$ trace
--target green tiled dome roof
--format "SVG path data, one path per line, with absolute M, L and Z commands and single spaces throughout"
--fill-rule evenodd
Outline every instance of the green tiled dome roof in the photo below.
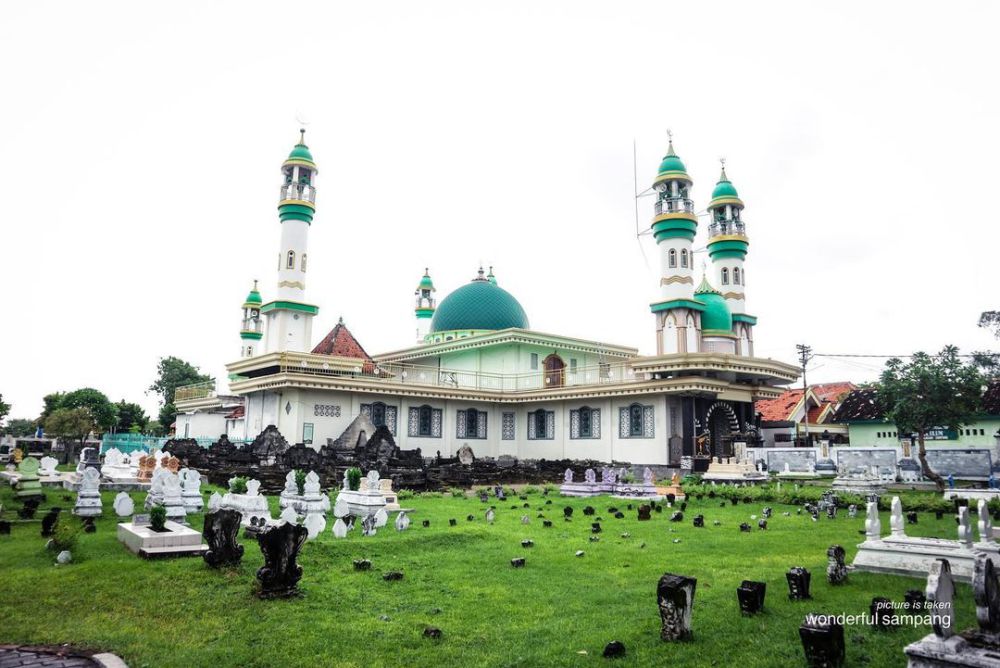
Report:
M 431 332 L 437 332 L 461 330 L 500 330 L 510 328 L 529 328 L 528 318 L 521 305 L 510 293 L 484 278 L 480 277 L 452 292 L 440 302 L 431 324 Z
M 738 198 L 737 190 L 729 180 L 723 168 L 720 178 L 711 195 L 712 199 L 727 197 Z
M 244 303 L 244 307 L 259 307 L 262 303 L 262 299 L 257 287 L 255 280 L 254 286 L 246 298 Z
M 686 173 L 686 169 L 682 161 L 676 154 L 671 141 L 669 144 L 668 151 L 662 160 L 658 173 L 662 174 L 666 172 L 681 172 Z
M 315 166 L 312 154 L 304 141 L 305 129 L 300 130 L 301 135 L 300 140 L 293 148 L 285 162 L 305 162 L 312 166 Z
M 733 327 L 731 312 L 722 294 L 708 283 L 705 277 L 695 292 L 695 299 L 706 305 L 702 313 L 701 320 L 702 332 L 709 330 L 731 332 Z

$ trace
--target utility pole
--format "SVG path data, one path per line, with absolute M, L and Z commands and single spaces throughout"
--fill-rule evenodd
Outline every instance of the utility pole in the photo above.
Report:
M 812 357 L 812 351 L 811 347 L 805 344 L 797 344 L 796 348 L 798 352 L 802 370 L 803 387 L 804 431 L 807 446 L 810 445 L 807 396 L 808 391 L 808 387 L 806 374 L 807 364 Z

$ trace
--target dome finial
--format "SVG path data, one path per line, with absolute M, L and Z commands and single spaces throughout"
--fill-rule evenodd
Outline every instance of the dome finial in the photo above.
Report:
M 303 127 L 304 128 L 300 128 L 300 138 L 299 145 L 301 145 L 305 146 L 304 136 L 306 131 L 307 130 Z
M 720 183 L 725 182 L 729 182 L 729 180 L 725 170 L 726 163 L 726 159 L 724 156 L 719 158 L 720 163 L 721 167 L 721 172 L 719 180 Z
M 258 279 L 253 279 L 253 289 L 255 292 L 258 288 Z
M 668 143 L 668 150 L 666 155 L 668 156 L 677 157 L 673 147 L 672 140 L 672 131 L 669 129 L 667 129 Z
M 497 281 L 495 276 L 493 272 L 493 267 L 491 264 L 489 267 L 489 272 L 487 275 L 487 279 L 492 285 L 497 285 Z
M 486 280 L 485 275 L 484 269 L 481 263 L 478 269 L 478 271 L 477 278 L 474 280 L 478 280 L 482 281 Z

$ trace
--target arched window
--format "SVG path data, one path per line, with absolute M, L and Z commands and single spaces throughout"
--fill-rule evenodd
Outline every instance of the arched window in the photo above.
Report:
M 740 285 L 741 281 L 740 272 L 740 267 L 733 267 L 733 285 Z
M 632 437 L 643 437 L 643 407 L 638 404 L 632 404 L 629 408 L 629 435 Z
M 301 271 L 305 273 L 307 266 L 307 254 L 303 253 L 301 260 Z
M 686 268 L 689 266 L 688 261 L 688 249 L 681 249 L 681 267 Z
M 287 254 L 286 269 L 295 269 L 295 252 L 290 250 Z
M 591 438 L 593 431 L 592 412 L 590 408 L 584 405 L 579 411 L 579 436 L 582 438 Z
M 248 357 L 252 357 L 253 353 L 253 347 L 251 346 L 247 346 L 247 355 Z
M 724 285 L 729 285 L 729 268 L 722 268 L 721 273 L 721 283 Z
M 673 268 L 677 266 L 676 250 L 672 248 L 668 250 L 668 267 Z

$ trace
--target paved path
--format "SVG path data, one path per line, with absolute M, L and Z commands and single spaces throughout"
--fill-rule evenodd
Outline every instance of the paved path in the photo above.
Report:
M 98 654 L 91 657 L 80 653 L 70 648 L 48 647 L 35 647 L 0 645 L 0 668 L 119 668 L 126 668 L 126 664 L 117 657 L 109 654 Z

